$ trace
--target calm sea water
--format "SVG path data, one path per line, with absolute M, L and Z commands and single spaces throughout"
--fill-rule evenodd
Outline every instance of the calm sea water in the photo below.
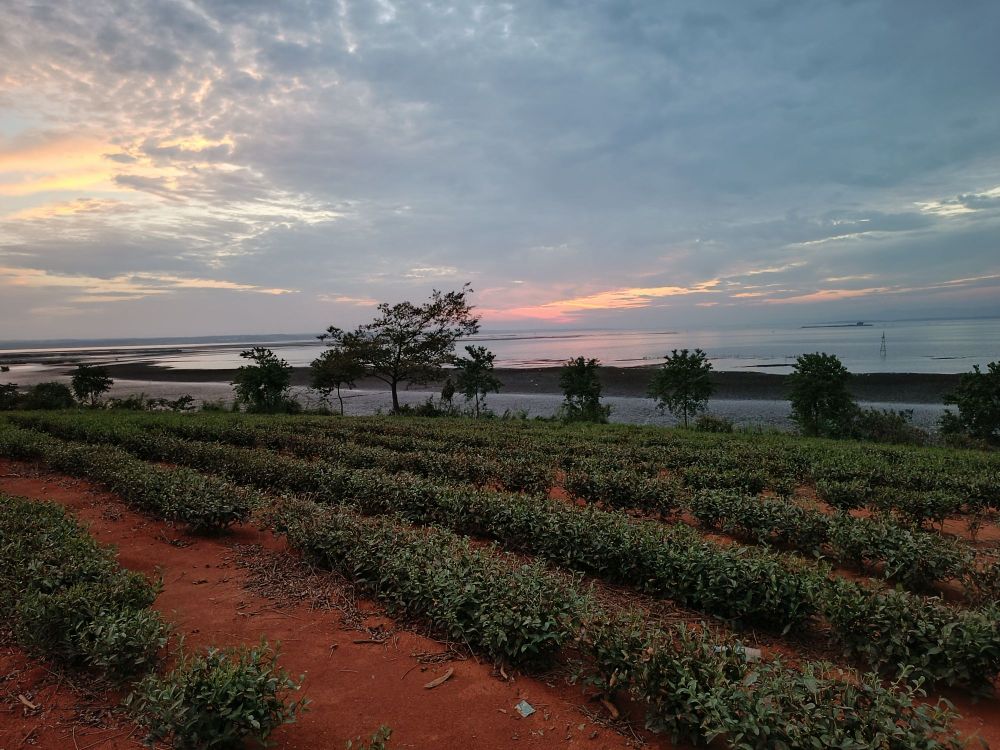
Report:
M 471 342 L 485 345 L 497 354 L 498 367 L 533 367 L 554 365 L 576 356 L 598 357 L 606 365 L 631 366 L 658 363 L 672 348 L 703 348 L 717 370 L 742 370 L 787 373 L 798 354 L 821 351 L 837 355 L 852 372 L 903 372 L 948 373 L 969 371 L 974 365 L 1000 360 L 1000 319 L 895 321 L 859 326 L 801 328 L 797 326 L 757 328 L 667 329 L 656 331 L 600 331 L 596 330 L 519 332 L 483 332 Z M 322 352 L 323 345 L 304 336 L 239 337 L 208 339 L 141 340 L 62 343 L 0 343 L 0 359 L 13 359 L 15 352 L 54 353 L 75 349 L 88 352 L 89 357 L 119 361 L 146 361 L 173 368 L 224 369 L 242 365 L 238 351 L 259 340 L 295 366 L 305 366 Z M 115 350 L 112 356 L 102 355 L 97 349 Z M 883 333 L 886 345 L 884 357 L 880 351 Z

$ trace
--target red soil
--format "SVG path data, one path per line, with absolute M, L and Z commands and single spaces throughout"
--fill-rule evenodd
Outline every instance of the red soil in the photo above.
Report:
M 381 723 L 393 727 L 392 748 L 506 748 L 511 747 L 630 748 L 628 739 L 588 719 L 576 706 L 603 711 L 576 687 L 518 675 L 509 683 L 492 676 L 493 665 L 471 659 L 424 667 L 413 654 L 442 652 L 441 643 L 401 630 L 385 644 L 353 643 L 366 637 L 348 627 L 337 610 L 313 610 L 306 605 L 277 609 L 272 602 L 243 588 L 249 573 L 231 563 L 234 545 L 258 544 L 269 550 L 282 550 L 281 542 L 256 529 L 241 528 L 219 538 L 190 537 L 175 528 L 130 511 L 117 498 L 85 482 L 58 475 L 36 472 L 28 465 L 0 459 L 0 492 L 58 502 L 72 511 L 101 543 L 117 545 L 121 565 L 163 579 L 163 589 L 155 605 L 190 647 L 253 644 L 262 638 L 282 642 L 280 664 L 294 676 L 305 674 L 304 693 L 313 703 L 298 722 L 272 735 L 283 748 L 343 748 L 347 738 L 370 735 Z M 0 648 L 0 750 L 29 746 L 46 750 L 137 747 L 142 732 L 119 718 L 107 718 L 97 727 L 87 725 L 88 710 L 113 706 L 119 696 L 106 693 L 86 698 L 14 647 Z M 524 697 L 538 712 L 522 720 L 513 707 Z M 431 691 L 422 687 L 450 667 L 455 676 Z M 666 740 L 646 736 L 652 747 L 671 747 Z M 29 709 L 17 698 L 20 693 L 37 709 Z M 372 623 L 392 623 L 373 612 Z M 190 545 L 182 548 L 168 542 L 180 538 Z

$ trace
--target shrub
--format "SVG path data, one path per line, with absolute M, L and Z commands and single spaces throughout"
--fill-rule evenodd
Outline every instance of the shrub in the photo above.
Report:
M 16 383 L 7 383 L 5 384 L 0 384 L 0 411 L 6 411 L 18 409 L 22 398 Z
M 388 750 L 389 746 L 389 741 L 392 735 L 392 728 L 383 725 L 373 733 L 367 742 L 358 737 L 353 740 L 348 740 L 345 746 L 346 750 Z
M 165 676 L 150 675 L 139 684 L 128 702 L 139 722 L 147 727 L 149 741 L 170 741 L 175 748 L 237 748 L 249 738 L 263 747 L 272 732 L 281 725 L 293 723 L 308 703 L 307 699 L 289 700 L 289 694 L 301 689 L 301 680 L 296 682 L 277 666 L 277 654 L 263 641 L 256 647 L 219 650 L 212 647 L 195 656 L 182 655 L 177 666 Z
M 711 433 L 730 433 L 734 432 L 735 426 L 731 420 L 721 417 L 706 414 L 698 417 L 693 426 L 696 431 Z
M 945 397 L 944 403 L 958 406 L 958 416 L 948 411 L 942 421 L 941 426 L 943 432 L 961 432 L 973 438 L 995 442 L 1000 439 L 1000 361 L 988 363 L 986 373 L 981 372 L 980 365 L 975 365 L 972 372 L 963 374 L 956 389 Z
M 30 592 L 23 597 L 17 611 L 17 636 L 21 643 L 58 660 L 70 667 L 89 669 L 116 679 L 125 678 L 146 672 L 156 664 L 159 650 L 165 643 L 165 627 L 158 614 L 148 608 L 156 594 L 143 579 L 129 580 L 127 575 L 121 574 L 108 581 L 99 583 L 80 583 L 54 593 Z M 133 590 L 123 592 L 122 587 Z
M 123 679 L 145 672 L 156 662 L 159 649 L 164 645 L 166 628 L 155 611 L 149 609 L 158 591 L 139 574 L 118 569 L 112 549 L 99 546 L 59 505 L 0 496 L 0 614 L 12 627 L 22 645 L 71 667 L 86 669 L 114 679 Z
M 70 388 L 63 383 L 55 382 L 44 382 L 36 385 L 29 390 L 24 400 L 24 408 L 32 410 L 48 410 L 72 408 L 76 403 Z
M 901 410 L 859 409 L 853 415 L 850 428 L 850 437 L 874 442 L 919 445 L 925 445 L 929 440 L 929 433 L 911 425 L 913 410 Z

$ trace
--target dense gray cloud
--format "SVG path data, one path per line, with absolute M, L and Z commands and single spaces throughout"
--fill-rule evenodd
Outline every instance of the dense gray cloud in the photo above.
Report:
M 946 6 L 921 0 L 847 0 L 818 4 L 776 2 L 508 2 L 504 3 L 196 0 L 77 3 L 0 1 L 0 321 L 0 337 L 60 335 L 193 333 L 208 314 L 219 331 L 307 330 L 370 315 L 370 300 L 408 298 L 470 279 L 493 327 L 685 323 L 1000 314 L 1000 99 L 994 95 L 1000 68 L 994 37 L 1000 5 L 976 0 Z

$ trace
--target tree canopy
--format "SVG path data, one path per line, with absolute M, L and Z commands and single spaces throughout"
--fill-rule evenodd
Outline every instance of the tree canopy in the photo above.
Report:
M 271 350 L 263 347 L 256 347 L 239 353 L 242 358 L 250 360 L 253 364 L 243 365 L 238 369 L 233 382 L 237 402 L 245 404 L 251 411 L 269 412 L 280 411 L 286 407 L 287 393 L 290 386 L 292 367 Z
M 657 400 L 660 408 L 669 410 L 674 416 L 682 418 L 684 426 L 688 426 L 689 418 L 704 410 L 714 390 L 710 377 L 712 366 L 703 350 L 697 348 L 692 352 L 685 348 L 679 351 L 675 349 L 666 358 L 664 365 L 655 372 L 649 387 L 649 396 Z
M 973 371 L 962 375 L 956 388 L 944 398 L 944 403 L 957 406 L 958 410 L 957 416 L 949 410 L 941 423 L 946 432 L 960 432 L 981 440 L 1000 441 L 1000 361 L 988 363 L 986 372 L 982 372 L 979 365 L 973 365 Z
M 344 405 L 341 388 L 353 388 L 356 380 L 365 374 L 363 366 L 347 351 L 341 347 L 337 346 L 329 348 L 310 364 L 311 387 L 319 391 L 327 398 L 335 392 L 339 403 L 341 416 L 344 414 Z
M 80 363 L 72 375 L 71 384 L 72 390 L 78 400 L 87 402 L 92 406 L 96 405 L 100 396 L 107 392 L 113 384 L 113 379 L 109 376 L 107 368 L 102 367 Z
M 457 358 L 453 361 L 457 371 L 455 381 L 455 388 L 466 397 L 466 401 L 474 401 L 474 414 L 478 418 L 488 392 L 498 393 L 502 385 L 501 381 L 494 375 L 495 354 L 482 346 L 468 346 L 464 347 L 469 356 L 462 358 Z
M 797 358 L 793 373 L 789 377 L 789 397 L 792 407 L 791 417 L 805 435 L 835 437 L 844 435 L 850 428 L 850 421 L 858 409 L 847 387 L 850 373 L 837 356 L 824 353 L 802 354 Z
M 598 373 L 600 362 L 597 358 L 588 359 L 580 356 L 566 362 L 561 369 L 559 383 L 564 395 L 564 401 L 561 409 L 563 418 L 569 421 L 581 421 L 606 422 L 611 408 L 600 404 L 602 388 Z
M 461 290 L 446 292 L 434 290 L 427 302 L 417 305 L 407 301 L 394 304 L 383 303 L 378 306 L 378 317 L 350 332 L 331 325 L 319 338 L 344 351 L 362 367 L 365 373 L 390 385 L 394 413 L 399 413 L 398 385 L 402 383 L 424 384 L 441 378 L 444 365 L 452 361 L 455 345 L 462 338 L 479 331 L 479 317 L 473 314 L 473 308 L 468 299 L 473 290 L 466 283 Z

